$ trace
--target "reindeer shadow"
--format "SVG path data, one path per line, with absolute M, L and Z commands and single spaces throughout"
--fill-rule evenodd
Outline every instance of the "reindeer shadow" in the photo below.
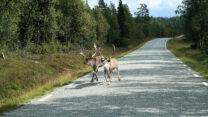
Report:
M 92 82 L 86 82 L 88 83 L 83 83 L 79 84 L 74 87 L 70 88 L 65 88 L 68 89 L 81 89 L 94 86 L 101 85 L 104 83 L 102 82 L 96 82 L 90 83 Z

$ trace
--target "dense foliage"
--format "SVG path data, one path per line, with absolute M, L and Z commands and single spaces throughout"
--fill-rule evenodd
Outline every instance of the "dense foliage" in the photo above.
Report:
M 70 49 L 82 47 L 91 47 L 94 42 L 101 44 L 107 44 L 111 45 L 112 43 L 118 46 L 127 46 L 134 40 L 140 41 L 147 37 L 154 37 L 173 36 L 181 33 L 178 27 L 180 23 L 180 19 L 178 17 L 172 18 L 154 18 L 149 16 L 148 6 L 144 4 L 141 4 L 138 9 L 138 12 L 135 13 L 135 17 L 131 14 L 128 5 L 122 3 L 122 0 L 119 0 L 119 5 L 117 9 L 114 4 L 107 5 L 103 0 L 99 0 L 98 6 L 96 6 L 92 9 L 82 0 L 21 0 L 17 1 L 13 0 L 4 0 L 0 2 L 0 47 L 1 51 L 9 50 L 10 51 L 23 50 L 34 53 L 52 53 L 62 51 L 69 51 Z
M 160 17 L 156 18 L 152 18 L 151 22 L 151 26 L 149 30 L 150 30 L 150 35 L 156 37 L 173 37 L 179 34 L 182 34 L 183 32 L 183 28 L 181 19 L 178 15 L 177 17 L 165 18 Z
M 195 44 L 191 46 L 194 48 L 207 48 L 208 42 L 208 1 L 206 0 L 183 0 L 182 5 L 178 6 L 178 10 L 175 12 L 181 14 L 184 21 L 184 24 L 185 34 L 188 40 L 193 42 Z

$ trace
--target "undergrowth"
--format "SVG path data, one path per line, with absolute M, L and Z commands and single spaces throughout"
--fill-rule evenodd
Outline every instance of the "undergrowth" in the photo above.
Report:
M 172 39 L 168 41 L 167 45 L 168 49 L 178 57 L 185 63 L 201 75 L 207 78 L 208 78 L 208 56 L 207 52 L 203 49 L 192 49 L 192 43 L 190 42 L 185 41 L 185 39 Z

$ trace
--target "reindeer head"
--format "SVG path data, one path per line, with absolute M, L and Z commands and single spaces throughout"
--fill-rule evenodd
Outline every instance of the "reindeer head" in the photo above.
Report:
M 104 65 L 109 63 L 111 61 L 111 57 L 107 57 L 109 58 L 105 58 L 101 60 Z
M 82 52 L 79 53 L 85 58 L 85 63 L 89 65 L 93 62 L 96 54 L 96 52 L 92 55 L 93 54 L 89 54 L 89 56 L 87 56 Z
M 95 56 L 97 52 L 97 48 L 96 44 L 94 44 L 95 52 L 94 54 L 90 54 L 87 56 L 82 52 L 80 52 L 80 56 L 81 54 L 85 59 L 85 63 L 89 65 L 91 65 L 95 60 L 94 61 L 95 57 Z

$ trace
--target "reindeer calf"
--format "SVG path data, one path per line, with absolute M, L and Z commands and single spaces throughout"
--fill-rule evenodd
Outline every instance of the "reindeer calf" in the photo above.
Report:
M 109 85 L 111 81 L 112 83 L 111 79 L 112 79 L 113 70 L 115 70 L 116 68 L 118 75 L 118 81 L 120 81 L 120 77 L 118 67 L 118 63 L 116 59 L 114 58 L 113 58 L 109 57 L 111 58 L 106 58 L 103 60 L 101 61 L 103 61 L 104 71 L 104 76 L 106 80 L 106 83 L 107 81 Z

